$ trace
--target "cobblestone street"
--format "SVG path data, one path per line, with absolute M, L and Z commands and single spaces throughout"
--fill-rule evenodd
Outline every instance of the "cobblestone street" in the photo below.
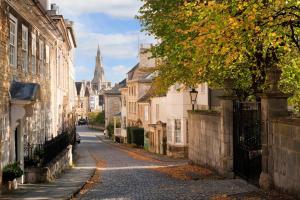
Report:
M 81 146 L 87 143 L 86 147 L 95 161 L 101 163 L 99 179 L 96 184 L 83 194 L 80 195 L 76 198 L 83 199 L 156 199 L 211 199 L 219 195 L 227 194 L 228 195 L 237 195 L 249 193 L 258 190 L 253 186 L 248 184 L 244 181 L 239 179 L 217 179 L 210 180 L 208 179 L 195 181 L 191 180 L 186 181 L 175 179 L 153 169 L 158 167 L 179 165 L 186 164 L 185 162 L 176 160 L 172 161 L 159 162 L 138 159 L 130 155 L 125 151 L 115 145 L 107 143 L 102 134 L 90 130 L 84 127 L 79 127 L 78 130 L 80 133 L 82 142 Z

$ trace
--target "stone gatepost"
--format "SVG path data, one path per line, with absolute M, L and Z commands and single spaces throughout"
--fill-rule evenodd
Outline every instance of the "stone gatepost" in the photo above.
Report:
M 271 120 L 275 118 L 287 116 L 289 115 L 288 110 L 288 104 L 287 100 L 289 96 L 279 92 L 270 92 L 262 95 L 261 98 L 261 110 L 262 128 L 261 132 L 262 154 L 262 171 L 259 182 L 261 188 L 268 190 L 272 187 L 273 173 L 273 158 L 272 151 L 273 137 L 272 132 Z
M 221 131 L 220 135 L 221 145 L 222 164 L 221 168 L 223 169 L 223 174 L 228 177 L 232 177 L 234 176 L 233 169 L 233 100 L 236 99 L 232 96 L 228 95 L 229 96 L 224 96 L 220 97 L 221 113 Z
M 266 79 L 267 88 L 265 93 L 261 95 L 261 112 L 262 128 L 261 132 L 262 154 L 262 171 L 259 182 L 261 188 L 268 190 L 272 187 L 273 177 L 273 158 L 272 151 L 273 137 L 272 132 L 271 120 L 276 118 L 288 116 L 289 115 L 288 110 L 288 101 L 289 95 L 283 94 L 279 89 L 278 85 L 281 75 L 281 70 L 278 68 L 270 68 L 267 72 L 267 81 Z

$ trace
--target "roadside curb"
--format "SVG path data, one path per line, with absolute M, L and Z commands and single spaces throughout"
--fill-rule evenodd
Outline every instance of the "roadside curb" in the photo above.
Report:
M 65 200 L 69 200 L 76 199 L 76 197 L 79 193 L 91 179 L 95 174 L 96 172 L 97 167 L 95 165 L 95 168 L 90 170 L 89 176 L 88 177 L 86 181 L 81 185 L 69 195 L 65 198 Z M 77 148 L 74 153 L 76 156 L 76 158 L 74 162 L 74 167 L 76 167 L 76 163 L 79 158 L 79 153 L 78 155 Z
M 122 150 L 132 152 L 137 154 L 141 154 L 142 155 L 150 158 L 159 162 L 171 163 L 176 162 L 188 162 L 188 160 L 182 159 L 177 159 L 171 160 L 172 158 L 167 157 L 165 158 L 169 160 L 165 160 L 164 158 L 157 158 L 159 157 L 155 155 L 151 155 L 151 153 L 144 150 L 145 152 L 140 151 L 140 152 L 135 149 L 128 147 L 125 146 L 121 144 L 116 144 L 111 140 L 105 138 L 105 139 L 102 138 L 98 136 L 95 136 L 104 143 L 112 146 L 116 148 L 118 148 Z
M 65 199 L 66 200 L 71 200 L 75 198 L 76 198 L 76 197 L 83 188 L 85 187 L 89 180 L 91 180 L 91 178 L 95 175 L 96 171 L 96 167 L 95 169 L 91 170 L 90 176 L 89 176 L 88 180 L 84 181 L 86 182 L 84 183 L 75 190 L 70 196 Z

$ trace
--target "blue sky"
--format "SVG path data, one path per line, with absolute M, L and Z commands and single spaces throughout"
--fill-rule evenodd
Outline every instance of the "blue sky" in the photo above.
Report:
M 91 80 L 93 76 L 95 64 L 95 58 L 98 44 L 100 45 L 105 71 L 105 76 L 107 80 L 114 83 L 119 82 L 125 78 L 126 72 L 130 70 L 138 61 L 138 43 L 149 43 L 154 41 L 139 30 L 141 29 L 138 19 L 137 21 L 134 17 L 142 3 L 138 0 L 60 0 L 52 0 L 52 3 L 56 3 L 60 8 L 60 14 L 63 14 L 65 18 L 67 18 L 75 22 L 75 30 L 78 46 L 75 56 L 75 62 L 76 80 Z

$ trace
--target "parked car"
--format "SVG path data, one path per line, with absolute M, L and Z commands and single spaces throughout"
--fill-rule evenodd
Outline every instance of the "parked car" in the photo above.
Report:
M 78 120 L 78 124 L 79 126 L 83 125 L 87 125 L 88 123 L 86 119 L 80 119 Z
M 76 135 L 76 143 L 78 143 L 79 144 L 81 140 L 80 136 L 77 132 Z

